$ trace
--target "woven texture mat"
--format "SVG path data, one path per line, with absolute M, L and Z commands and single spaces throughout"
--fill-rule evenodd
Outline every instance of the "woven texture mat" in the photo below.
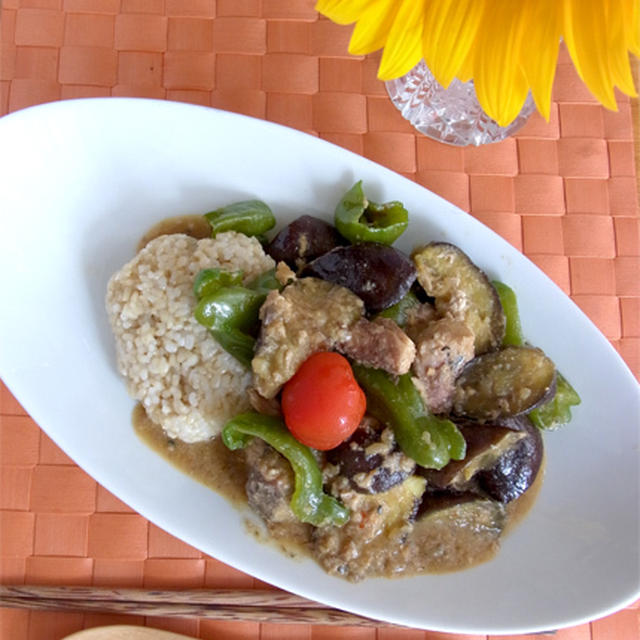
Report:
M 352 58 L 346 53 L 350 30 L 317 17 L 311 0 L 4 0 L 1 12 L 0 114 L 48 101 L 91 96 L 138 96 L 190 102 L 221 108 L 281 123 L 319 136 L 380 163 L 430 189 L 474 215 L 531 258 L 587 313 L 638 376 L 640 372 L 640 249 L 633 121 L 638 107 L 620 95 L 618 112 L 609 112 L 597 104 L 579 80 L 565 52 L 560 55 L 550 123 L 535 115 L 517 137 L 482 148 L 461 149 L 442 145 L 417 134 L 393 107 L 376 75 L 378 57 Z M 183 588 L 216 587 L 249 588 L 266 586 L 171 537 L 121 503 L 67 458 L 2 387 L 0 395 L 0 581 L 11 583 Z M 40 612 L 1 609 L 0 637 L 9 640 L 56 640 L 81 628 L 112 623 L 145 624 L 206 638 L 301 639 L 342 638 L 397 640 L 471 637 L 386 628 L 349 628 Z M 555 633 L 558 640 L 638 640 L 640 609 L 635 605 L 603 620 Z

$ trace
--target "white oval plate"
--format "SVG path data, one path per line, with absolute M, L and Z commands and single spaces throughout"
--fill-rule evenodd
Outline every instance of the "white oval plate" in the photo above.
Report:
M 99 482 L 155 524 L 219 560 L 284 589 L 338 608 L 394 623 L 448 632 L 492 634 L 533 632 L 572 625 L 610 613 L 637 598 L 640 590 L 638 551 L 639 496 L 638 431 L 638 384 L 615 351 L 586 317 L 547 277 L 510 245 L 467 214 L 414 183 L 356 155 L 305 134 L 262 121 L 210 109 L 169 102 L 126 99 L 97 99 L 54 103 L 21 111 L 0 120 L 0 213 L 0 282 L 2 294 L 0 372 L 18 399 L 57 444 Z M 512 285 L 518 293 L 525 335 L 550 355 L 584 399 L 570 426 L 545 436 L 548 472 L 539 498 L 526 520 L 505 541 L 496 559 L 465 572 L 400 579 L 372 579 L 356 585 L 326 575 L 311 561 L 291 560 L 270 546 L 260 544 L 245 530 L 244 515 L 214 493 L 174 469 L 139 441 L 131 428 L 132 401 L 116 371 L 113 344 L 103 305 L 107 278 L 132 256 L 137 239 L 155 222 L 171 214 L 202 213 L 234 200 L 257 197 L 269 203 L 282 223 L 306 212 L 330 218 L 338 198 L 358 179 L 363 179 L 368 196 L 377 201 L 401 199 L 411 213 L 411 225 L 399 246 L 408 250 L 416 243 L 436 238 L 456 243 L 490 274 Z

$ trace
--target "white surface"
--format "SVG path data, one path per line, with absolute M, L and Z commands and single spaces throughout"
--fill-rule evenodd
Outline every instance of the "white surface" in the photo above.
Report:
M 640 591 L 638 548 L 639 496 L 638 432 L 639 398 L 637 383 L 615 351 L 579 309 L 531 263 L 498 236 L 460 210 L 417 185 L 358 156 L 304 134 L 261 121 L 214 110 L 175 103 L 124 99 L 100 99 L 60 102 L 28 109 L 0 119 L 0 288 L 2 292 L 0 372 L 7 385 L 50 437 L 100 483 L 157 525 L 220 560 L 289 591 L 366 616 L 434 630 L 464 633 L 522 633 L 568 626 L 612 612 L 637 598 Z M 570 426 L 545 436 L 548 472 L 539 499 L 525 521 L 505 541 L 496 559 L 475 569 L 453 574 L 391 580 L 378 578 L 355 585 L 326 575 L 312 561 L 293 561 L 246 533 L 242 514 L 214 493 L 175 470 L 135 438 L 130 419 L 133 403 L 115 369 L 114 349 L 103 305 L 107 280 L 133 253 L 137 239 L 155 222 L 169 215 L 205 212 L 234 200 L 257 197 L 269 203 L 282 223 L 304 213 L 331 216 L 338 198 L 359 178 L 372 200 L 401 199 L 410 211 L 412 224 L 399 244 L 404 250 L 431 238 L 456 243 L 492 276 L 511 284 L 518 293 L 525 335 L 549 354 L 583 397 Z

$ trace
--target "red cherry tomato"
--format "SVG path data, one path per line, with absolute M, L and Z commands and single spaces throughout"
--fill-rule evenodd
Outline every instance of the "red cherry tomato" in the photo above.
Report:
M 335 352 L 319 352 L 309 357 L 300 367 L 294 376 L 285 384 L 282 394 L 282 408 L 286 424 L 293 436 L 303 444 L 318 450 L 329 450 L 336 447 L 350 436 L 360 424 L 366 408 L 365 394 L 356 382 L 350 365 L 346 358 Z

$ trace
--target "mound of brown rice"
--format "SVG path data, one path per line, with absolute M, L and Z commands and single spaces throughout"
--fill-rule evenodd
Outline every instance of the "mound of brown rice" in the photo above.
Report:
M 142 404 L 151 420 L 161 425 L 169 437 L 191 442 L 207 439 L 217 434 L 228 419 L 250 407 L 245 393 L 251 381 L 251 374 L 230 355 L 226 353 L 192 315 L 196 300 L 192 290 L 194 278 L 201 269 L 217 267 L 228 270 L 242 270 L 246 282 L 274 266 L 273 260 L 265 254 L 257 240 L 234 232 L 225 232 L 212 239 L 198 240 L 183 234 L 161 236 L 152 241 L 110 279 L 107 290 L 106 307 L 116 341 L 118 368 L 127 381 L 129 393 Z

